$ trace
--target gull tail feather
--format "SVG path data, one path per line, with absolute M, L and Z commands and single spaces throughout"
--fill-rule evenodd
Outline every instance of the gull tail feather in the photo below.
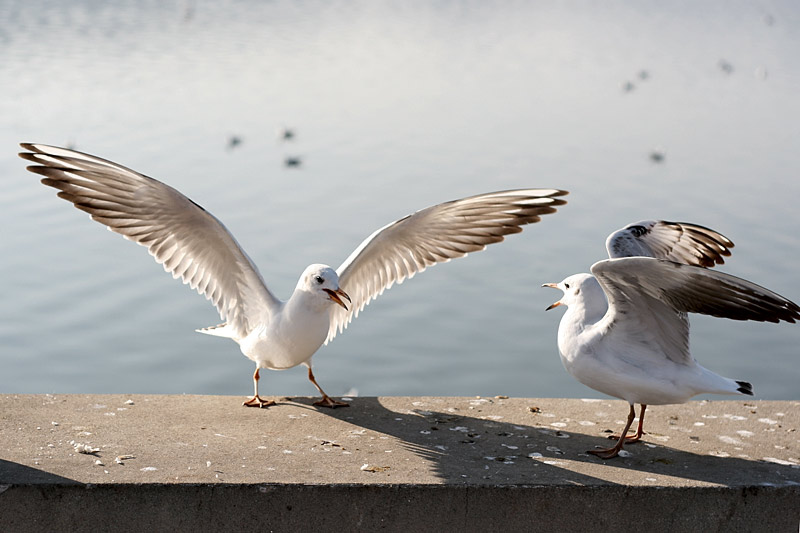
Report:
M 749 382 L 731 379 L 719 375 L 699 365 L 701 371 L 700 380 L 693 385 L 694 389 L 693 395 L 705 393 L 718 394 L 736 394 L 753 395 L 753 387 Z
M 235 338 L 235 332 L 233 328 L 227 323 L 223 323 L 218 325 L 195 330 L 197 332 L 209 335 L 222 337 L 229 338 Z
M 739 387 L 737 389 L 738 392 L 747 395 L 753 395 L 753 389 L 752 385 L 748 382 L 742 381 L 737 380 L 736 383 Z

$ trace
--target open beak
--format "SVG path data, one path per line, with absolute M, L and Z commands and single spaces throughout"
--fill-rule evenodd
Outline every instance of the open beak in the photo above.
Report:
M 348 294 L 339 288 L 335 290 L 327 289 L 322 289 L 329 295 L 329 299 L 341 306 L 346 310 L 348 310 L 348 308 L 341 298 L 342 297 L 349 302 L 352 302 Z
M 562 305 L 562 301 L 557 301 L 546 308 L 545 310 L 548 311 L 552 309 L 561 305 Z M 544 287 L 548 287 L 550 288 L 559 289 L 558 284 L 554 283 L 546 283 L 541 286 Z

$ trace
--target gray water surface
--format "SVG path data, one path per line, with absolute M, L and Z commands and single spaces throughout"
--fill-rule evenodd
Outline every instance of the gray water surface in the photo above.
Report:
M 213 306 L 162 271 L 143 249 L 105 230 L 42 186 L 17 155 L 19 141 L 67 145 L 123 164 L 175 186 L 222 220 L 257 264 L 273 292 L 287 299 L 305 265 L 319 261 L 337 267 L 369 233 L 390 221 L 432 204 L 486 191 L 518 187 L 555 187 L 571 190 L 567 207 L 485 251 L 432 269 L 385 293 L 314 359 L 316 377 L 329 394 L 422 395 L 600 396 L 573 380 L 560 365 L 555 337 L 562 310 L 543 312 L 560 295 L 540 286 L 587 269 L 605 255 L 604 240 L 612 230 L 642 219 L 660 218 L 695 222 L 720 230 L 737 244 L 724 269 L 799 301 L 800 200 L 800 11 L 794 2 L 428 2 L 109 2 L 75 1 L 0 2 L 0 175 L 5 186 L 0 201 L 3 295 L 0 311 L 0 392 L 250 394 L 253 366 L 231 341 L 195 334 L 194 329 L 220 322 Z M 692 317 L 692 352 L 702 364 L 725 376 L 752 381 L 759 399 L 798 399 L 800 327 Z M 261 392 L 278 395 L 316 395 L 303 369 L 263 373 Z M 284 126 L 295 129 L 295 139 L 283 141 L 275 133 Z M 285 167 L 286 157 L 300 157 L 299 167 Z

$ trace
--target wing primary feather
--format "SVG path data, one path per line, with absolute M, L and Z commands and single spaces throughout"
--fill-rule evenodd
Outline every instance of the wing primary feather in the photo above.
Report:
M 592 266 L 592 271 L 601 283 L 611 299 L 626 301 L 634 299 L 628 293 L 643 292 L 656 299 L 667 303 L 676 312 L 691 312 L 738 320 L 777 322 L 785 321 L 792 323 L 800 319 L 800 306 L 780 295 L 756 284 L 729 274 L 707 269 L 700 266 L 683 264 L 667 260 L 643 257 L 629 257 L 601 261 Z
M 41 183 L 59 191 L 57 195 L 127 239 L 146 247 L 155 260 L 176 278 L 202 294 L 212 302 L 228 325 L 227 330 L 241 337 L 247 334 L 255 322 L 266 322 L 280 303 L 265 285 L 255 266 L 224 226 L 202 207 L 176 190 L 154 179 L 107 160 L 72 150 L 39 144 L 23 143 L 22 147 L 29 151 L 20 153 L 20 157 L 36 164 L 26 167 L 29 171 L 42 176 Z
M 540 222 L 541 216 L 557 212 L 557 207 L 567 204 L 563 197 L 569 193 L 556 189 L 519 189 L 489 193 L 438 204 L 401 218 L 375 231 L 356 248 L 337 270 L 340 278 L 340 286 L 351 296 L 353 304 L 348 312 L 340 308 L 332 311 L 328 342 L 345 329 L 368 303 L 396 283 L 401 283 L 432 266 L 485 249 L 488 245 L 503 241 L 505 236 L 521 232 L 524 225 Z

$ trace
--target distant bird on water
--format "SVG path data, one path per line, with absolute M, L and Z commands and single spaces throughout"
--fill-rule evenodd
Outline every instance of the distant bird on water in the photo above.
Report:
M 287 167 L 299 167 L 302 163 L 302 159 L 298 156 L 287 156 L 284 161 L 284 165 Z
M 282 127 L 277 130 L 277 135 L 278 139 L 286 141 L 295 139 L 295 132 L 293 129 L 286 127 Z

